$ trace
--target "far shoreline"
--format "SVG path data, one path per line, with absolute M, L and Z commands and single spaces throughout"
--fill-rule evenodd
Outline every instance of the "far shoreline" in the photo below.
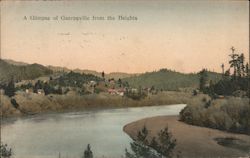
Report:
M 42 96 L 35 94 L 28 95 L 24 93 L 15 94 L 14 98 L 19 105 L 19 109 L 20 109 L 28 113 L 26 114 L 22 113 L 21 111 L 13 107 L 10 101 L 9 97 L 2 95 L 0 96 L 2 101 L 3 107 L 1 108 L 2 112 L 2 118 L 23 117 L 46 113 L 76 112 L 77 111 L 91 111 L 109 109 L 114 109 L 135 107 L 159 106 L 163 105 L 186 104 L 192 97 L 191 93 L 183 92 L 166 91 L 156 95 L 152 95 L 145 98 L 141 100 L 134 100 L 129 98 L 117 96 L 113 96 L 106 94 L 85 95 L 81 96 L 73 95 L 56 95 Z

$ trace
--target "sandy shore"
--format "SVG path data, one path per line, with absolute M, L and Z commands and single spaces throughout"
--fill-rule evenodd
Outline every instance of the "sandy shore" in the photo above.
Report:
M 176 140 L 177 138 L 177 145 L 174 151 L 174 155 L 181 151 L 181 157 L 190 158 L 200 158 L 204 157 L 209 158 L 213 158 L 218 157 L 222 158 L 242 157 L 246 157 L 250 156 L 250 150 L 248 153 L 237 149 L 226 147 L 220 145 L 213 139 L 220 137 L 221 138 L 229 137 L 233 137 L 244 141 L 245 144 L 250 145 L 250 136 L 241 134 L 234 134 L 208 128 L 201 127 L 189 125 L 182 122 L 178 121 L 178 116 L 156 116 L 158 117 L 147 118 L 137 121 L 128 124 L 124 126 L 124 130 L 130 137 L 135 138 L 137 135 L 137 131 L 141 129 L 145 125 L 149 131 L 148 139 L 150 140 L 153 136 L 157 136 L 157 133 L 162 129 L 168 125 L 169 129 L 173 135 Z

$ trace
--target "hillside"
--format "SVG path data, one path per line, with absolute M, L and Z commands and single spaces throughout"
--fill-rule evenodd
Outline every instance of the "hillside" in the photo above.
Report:
M 11 80 L 12 76 L 13 77 L 15 81 L 20 80 L 34 79 L 41 76 L 52 74 L 52 71 L 46 67 L 38 64 L 17 65 L 11 64 L 3 60 L 0 60 L 0 83 L 5 83 Z
M 20 66 L 28 65 L 28 63 L 23 62 L 19 61 L 15 61 L 11 59 L 4 59 L 4 61 L 8 63 L 13 65 Z
M 72 72 L 70 72 L 66 74 L 61 75 L 60 77 L 52 81 L 49 82 L 56 85 L 64 86 L 79 87 L 83 87 L 81 86 L 85 83 L 87 83 L 91 81 L 102 81 L 103 79 L 94 75 L 91 74 L 79 73 L 71 71 Z
M 74 69 L 72 70 L 65 67 L 55 66 L 51 66 L 51 65 L 47 67 L 50 69 L 54 72 L 69 72 L 71 71 L 79 73 L 90 74 L 100 77 L 102 77 L 102 73 L 97 71 L 84 69 Z M 122 79 L 123 78 L 131 77 L 137 75 L 135 74 L 126 73 L 120 72 L 110 72 L 112 73 L 107 73 L 105 74 L 105 78 L 108 79 L 113 78 L 117 80 L 120 78 Z
M 158 71 L 144 73 L 133 77 L 125 78 L 123 80 L 128 82 L 132 87 L 136 87 L 140 86 L 145 87 L 149 87 L 153 86 L 158 89 L 169 90 L 177 90 L 180 88 L 194 87 L 198 87 L 199 83 L 199 75 L 194 73 L 186 74 L 169 70 L 165 69 L 162 69 Z M 213 81 L 216 82 L 221 78 L 219 73 L 209 72 L 208 75 L 208 79 Z
M 162 70 L 140 74 L 133 74 L 118 72 L 114 72 L 105 74 L 105 79 L 113 78 L 117 80 L 120 78 L 124 81 L 127 81 L 131 87 L 140 87 L 138 86 L 147 87 L 151 87 L 153 86 L 158 89 L 169 90 L 177 90 L 180 88 L 198 87 L 199 83 L 199 75 L 194 73 L 187 74 L 173 71 L 165 69 L 160 69 Z M 37 64 L 28 64 L 11 60 L 0 60 L 0 83 L 9 81 L 13 75 L 15 80 L 20 80 L 33 79 L 51 74 L 54 72 L 63 72 L 61 71 L 68 72 L 73 71 L 82 74 L 90 74 L 101 78 L 101 72 L 94 71 L 90 70 L 85 70 L 77 69 L 71 70 L 65 67 L 53 66 L 47 66 L 47 67 Z M 215 82 L 221 79 L 221 75 L 217 73 L 212 72 L 208 72 L 208 80 Z

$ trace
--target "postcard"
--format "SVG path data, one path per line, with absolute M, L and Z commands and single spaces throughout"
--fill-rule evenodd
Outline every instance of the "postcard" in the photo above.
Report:
M 203 0 L 179 1 L 119 0 L 74 0 L 1 0 L 0 50 L 0 82 L 1 134 L 0 157 L 5 158 L 241 158 L 248 158 L 250 154 L 250 100 L 249 43 L 249 2 L 244 0 Z

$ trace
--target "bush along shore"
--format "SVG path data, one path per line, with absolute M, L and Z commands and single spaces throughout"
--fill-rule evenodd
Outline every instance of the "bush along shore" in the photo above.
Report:
M 192 125 L 196 125 L 206 127 L 233 132 L 242 133 L 250 135 L 250 111 L 249 98 L 229 97 L 226 99 L 219 99 L 211 100 L 209 96 L 202 98 L 195 98 L 181 111 L 179 116 L 180 120 L 184 122 Z
M 224 64 L 221 65 L 222 69 L 222 79 L 215 83 L 208 81 L 207 76 L 207 72 L 204 68 L 200 73 L 200 82 L 199 91 L 205 94 L 209 95 L 209 97 L 205 97 L 201 99 L 195 99 L 186 106 L 180 113 L 180 120 L 185 122 L 189 124 L 207 127 L 233 132 L 242 133 L 250 135 L 250 80 L 249 67 L 248 63 L 245 63 L 245 59 L 244 54 L 237 54 L 234 47 L 231 47 L 232 54 L 230 54 L 231 60 L 230 58 L 229 63 L 230 67 L 224 73 Z M 194 91 L 193 95 L 198 94 Z M 229 73 L 233 71 L 233 75 Z M 232 71 L 230 71 L 231 67 Z

